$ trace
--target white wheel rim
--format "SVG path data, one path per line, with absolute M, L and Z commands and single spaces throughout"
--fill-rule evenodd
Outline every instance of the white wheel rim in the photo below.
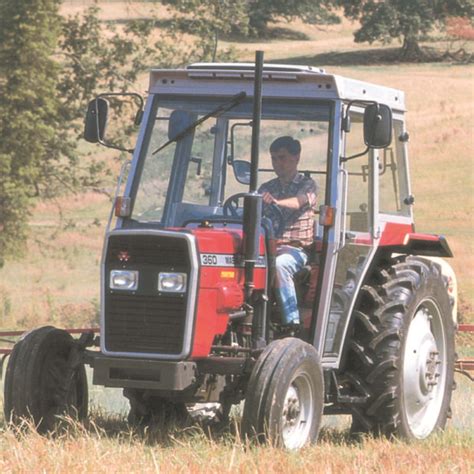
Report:
M 301 372 L 292 380 L 288 388 L 284 401 L 281 420 L 283 445 L 288 449 L 298 449 L 308 442 L 313 421 L 314 415 L 314 395 L 309 376 L 305 372 Z
M 408 329 L 404 353 L 403 370 L 403 402 L 409 427 L 415 437 L 420 439 L 425 438 L 433 431 L 437 423 L 444 397 L 447 378 L 447 366 L 446 335 L 440 310 L 434 301 L 428 299 L 421 302 L 417 309 Z

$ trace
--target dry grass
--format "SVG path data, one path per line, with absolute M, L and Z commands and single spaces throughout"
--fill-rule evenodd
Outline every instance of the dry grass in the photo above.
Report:
M 167 447 L 145 443 L 131 433 L 124 433 L 114 438 L 107 437 L 100 430 L 96 433 L 85 432 L 78 429 L 75 433 L 65 435 L 57 439 L 45 438 L 32 434 L 17 436 L 11 433 L 3 434 L 0 444 L 0 467 L 3 472 L 83 472 L 106 473 L 114 472 L 215 473 L 229 472 L 248 473 L 287 473 L 316 472 L 337 473 L 368 472 L 375 473 L 424 472 L 440 473 L 449 472 L 469 472 L 474 462 L 471 446 L 472 439 L 461 440 L 454 432 L 451 436 L 452 445 L 447 445 L 442 437 L 436 437 L 428 441 L 409 445 L 402 443 L 369 439 L 353 444 L 324 441 L 318 445 L 307 448 L 298 453 L 291 453 L 267 447 L 261 448 L 249 448 L 240 442 L 218 440 L 214 441 L 199 433 L 189 435 L 189 439 L 175 439 L 174 443 Z
M 105 473 L 116 472 L 215 473 L 228 472 L 251 473 L 290 473 L 311 472 L 341 473 L 364 472 L 376 473 L 423 472 L 443 473 L 448 472 L 470 472 L 474 463 L 474 453 L 471 448 L 474 441 L 474 431 L 472 426 L 460 424 L 425 441 L 409 443 L 370 438 L 359 440 L 350 439 L 346 430 L 339 428 L 327 428 L 322 431 L 318 444 L 308 447 L 297 453 L 266 447 L 251 446 L 241 441 L 238 432 L 238 417 L 229 430 L 209 431 L 196 425 L 184 427 L 158 425 L 144 432 L 131 430 L 121 417 L 96 412 L 85 426 L 71 422 L 68 429 L 54 436 L 42 437 L 31 430 L 16 432 L 0 428 L 0 468 L 2 472 L 84 472 Z M 472 387 L 462 380 L 460 388 L 455 394 L 454 413 L 468 405 L 468 416 L 473 416 L 469 404 L 473 394 Z

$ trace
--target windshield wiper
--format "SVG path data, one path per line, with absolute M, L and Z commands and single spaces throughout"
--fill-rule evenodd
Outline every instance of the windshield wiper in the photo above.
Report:
M 157 149 L 151 153 L 154 155 L 163 149 L 171 143 L 177 141 L 186 135 L 186 134 L 211 117 L 217 117 L 230 110 L 242 102 L 247 96 L 246 92 L 243 91 L 233 96 L 231 100 L 217 107 L 213 110 L 194 122 L 189 125 L 174 137 L 166 142 Z

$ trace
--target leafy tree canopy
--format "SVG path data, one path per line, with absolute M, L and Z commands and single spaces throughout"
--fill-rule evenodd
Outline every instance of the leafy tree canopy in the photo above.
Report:
M 403 40 L 402 53 L 403 59 L 418 59 L 423 55 L 419 45 L 420 38 L 444 22 L 449 16 L 468 17 L 472 18 L 474 11 L 472 0 L 388 0 L 384 1 L 370 0 L 339 0 L 339 4 L 344 7 L 344 12 L 347 17 L 359 20 L 362 27 L 356 31 L 354 36 L 356 42 L 369 42 L 380 41 L 388 43 L 395 39 Z
M 309 24 L 332 24 L 340 22 L 340 18 L 331 11 L 334 2 L 329 0 L 249 0 L 249 22 L 250 32 L 255 35 L 265 33 L 269 23 L 276 21 L 279 18 L 283 18 L 289 21 L 298 18 Z
M 1 0 L 0 5 L 0 137 L 0 256 L 18 251 L 25 238 L 25 226 L 31 197 L 37 194 L 42 181 L 48 182 L 62 156 L 71 156 L 72 146 L 61 131 L 61 104 L 56 92 L 59 71 L 56 62 L 51 58 L 61 26 L 57 11 L 60 0 L 27 0 L 20 2 L 13 0 Z
M 330 11 L 334 2 L 329 0 L 161 0 L 161 3 L 171 6 L 177 11 L 193 17 L 193 21 L 187 29 L 195 34 L 201 33 L 211 38 L 217 35 L 225 35 L 231 32 L 236 32 L 245 36 L 262 36 L 267 32 L 268 24 L 282 18 L 289 21 L 296 18 L 300 18 L 307 23 L 318 24 L 336 23 L 340 21 L 339 17 Z M 199 28 L 195 28 L 197 24 L 201 24 Z
M 53 197 L 59 194 L 85 188 L 98 188 L 106 173 L 106 165 L 92 159 L 81 159 L 77 147 L 77 138 L 82 134 L 83 118 L 87 103 L 97 92 L 130 90 L 141 72 L 154 65 L 171 66 L 185 60 L 186 54 L 172 33 L 150 41 L 155 24 L 154 20 L 130 22 L 123 28 L 102 24 L 97 17 L 98 9 L 93 7 L 84 14 L 64 19 L 59 13 L 60 0 L 0 0 L 0 267 L 5 257 L 21 253 L 27 237 L 29 212 L 37 197 Z M 117 130 L 121 136 L 131 131 L 129 122 Z

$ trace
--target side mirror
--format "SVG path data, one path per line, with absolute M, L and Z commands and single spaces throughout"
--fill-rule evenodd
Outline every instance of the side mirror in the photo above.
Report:
M 363 120 L 364 132 L 364 141 L 366 146 L 370 148 L 384 148 L 390 145 L 392 138 L 392 113 L 389 106 L 382 104 L 371 104 L 366 107 Z
M 251 166 L 249 162 L 242 160 L 234 160 L 232 163 L 235 178 L 238 182 L 242 184 L 249 185 L 250 183 Z
M 85 122 L 84 137 L 86 141 L 93 143 L 102 142 L 104 138 L 107 122 L 109 104 L 107 100 L 99 97 L 89 102 Z
M 170 115 L 168 126 L 168 139 L 171 141 L 175 140 L 183 131 L 193 123 L 194 119 L 193 115 L 187 111 L 181 110 L 174 110 Z

